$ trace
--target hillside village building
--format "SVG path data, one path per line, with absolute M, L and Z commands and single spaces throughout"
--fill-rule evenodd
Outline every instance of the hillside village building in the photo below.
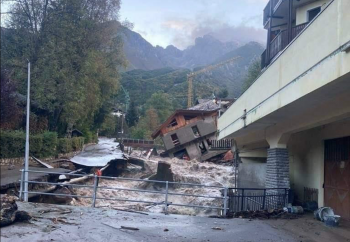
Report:
M 225 112 L 228 107 L 234 100 L 228 99 L 222 99 L 220 100 L 199 100 L 197 105 L 188 109 L 180 110 L 176 110 L 152 135 L 153 139 L 160 136 L 164 144 L 167 154 L 171 157 L 175 157 L 183 159 L 191 159 L 206 160 L 226 152 L 229 150 L 232 144 L 231 140 L 226 140 L 216 143 L 217 119 L 219 114 Z
M 238 174 L 240 187 L 291 188 L 297 201 L 303 202 L 308 195 L 308 191 L 316 192 L 316 200 L 319 206 L 330 206 L 343 218 L 350 219 L 350 13 L 350 0 L 270 0 L 264 11 L 264 25 L 268 32 L 266 51 L 262 55 L 262 72 L 256 81 L 231 106 L 218 120 L 219 139 L 233 138 L 236 142 L 242 162 Z

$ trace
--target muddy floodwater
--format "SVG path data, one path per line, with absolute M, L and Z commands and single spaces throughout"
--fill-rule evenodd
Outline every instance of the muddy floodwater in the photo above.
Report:
M 171 164 L 171 169 L 174 175 L 175 182 L 191 183 L 224 187 L 234 187 L 234 172 L 233 167 L 220 165 L 212 163 L 199 162 L 195 160 L 189 161 L 182 160 L 175 158 L 171 159 L 154 156 L 145 162 L 149 169 L 142 171 L 140 167 L 130 164 L 128 168 L 121 177 L 130 178 L 143 178 L 147 177 L 153 173 L 156 173 L 158 161 L 165 161 Z M 135 191 L 116 190 L 108 189 L 97 189 L 97 196 L 96 207 L 102 207 L 133 210 L 149 212 L 164 212 L 164 208 L 165 194 L 144 193 Z M 156 191 L 165 191 L 164 187 L 155 185 L 154 183 L 133 181 L 100 179 L 98 187 L 138 189 Z M 210 206 L 223 207 L 223 198 L 207 198 L 186 196 L 168 195 L 168 203 L 185 204 L 189 204 L 203 206 Z M 220 188 L 212 188 L 181 186 L 176 185 L 169 188 L 169 192 L 222 197 Z M 219 213 L 218 209 L 209 209 L 174 206 L 170 205 L 168 209 L 169 213 L 176 214 L 202 215 L 217 214 Z M 102 138 L 99 142 L 105 151 L 109 149 L 111 154 L 119 151 L 116 148 L 117 143 L 110 139 Z M 91 206 L 91 199 L 82 198 L 73 200 L 71 205 L 87 206 Z M 91 196 L 93 192 L 91 188 L 75 188 L 74 190 L 77 194 L 85 196 Z M 108 199 L 127 199 L 140 200 L 154 202 L 153 204 L 138 202 L 107 200 Z M 84 159 L 89 160 L 88 156 L 84 155 Z M 92 184 L 93 181 L 89 181 L 85 184 Z M 133 151 L 135 155 L 140 154 L 136 151 Z M 93 148 L 99 151 L 99 146 Z M 91 159 L 96 160 L 95 154 Z M 110 158 L 109 152 L 106 152 Z

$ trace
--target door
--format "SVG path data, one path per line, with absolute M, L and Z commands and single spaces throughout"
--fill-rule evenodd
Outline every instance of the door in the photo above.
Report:
M 329 140 L 325 140 L 325 181 L 324 185 L 325 193 L 325 206 L 333 208 L 336 214 L 342 216 L 342 218 L 350 220 L 350 136 L 347 137 Z

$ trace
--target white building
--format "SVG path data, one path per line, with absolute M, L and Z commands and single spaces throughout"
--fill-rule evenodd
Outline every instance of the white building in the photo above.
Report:
M 264 186 L 270 188 L 289 187 L 293 190 L 298 201 L 303 202 L 305 194 L 311 188 L 318 192 L 317 198 L 319 206 L 330 206 L 344 218 L 350 219 L 350 0 L 270 0 L 264 11 L 264 26 L 268 31 L 267 48 L 262 57 L 262 73 L 247 91 L 243 93 L 221 117 L 218 122 L 218 139 L 235 138 L 242 158 L 239 176 L 239 186 Z

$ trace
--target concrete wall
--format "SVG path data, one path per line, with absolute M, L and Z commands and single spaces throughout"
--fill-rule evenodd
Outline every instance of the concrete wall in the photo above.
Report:
M 338 138 L 348 136 L 350 135 L 350 119 L 347 120 L 341 121 L 294 134 L 291 137 L 288 143 L 290 166 L 290 174 L 291 188 L 294 189 L 299 200 L 303 201 L 303 191 L 304 187 L 309 187 L 319 189 L 319 196 L 318 200 L 319 206 L 324 206 L 324 191 L 323 187 L 324 181 L 324 140 Z
M 204 119 L 190 124 L 182 128 L 177 129 L 165 134 L 162 138 L 164 144 L 166 149 L 169 150 L 174 148 L 175 147 L 171 138 L 171 135 L 176 133 L 179 139 L 180 143 L 181 144 L 185 144 L 195 139 L 196 138 L 194 135 L 192 128 L 193 126 L 197 126 L 200 134 L 203 136 L 216 132 L 215 118 L 214 118 L 210 116 L 209 117 L 205 117 Z
M 244 92 L 218 120 L 219 139 L 230 137 L 234 137 L 234 134 L 244 128 L 244 121 L 241 117 L 247 110 L 246 121 L 247 126 L 256 122 L 262 118 L 304 97 L 318 89 L 349 73 L 350 71 L 350 54 L 343 51 L 336 52 L 342 46 L 350 41 L 350 13 L 349 15 L 350 4 L 350 0 L 334 0 L 304 31 L 300 36 L 292 41 L 292 42 L 281 54 L 261 75 L 246 92 Z
M 265 188 L 266 170 L 266 158 L 241 158 L 242 162 L 243 163 L 239 164 L 238 171 L 238 177 L 237 184 L 239 188 Z
M 302 6 L 296 9 L 296 25 L 302 24 L 308 22 L 308 11 L 315 8 L 320 7 L 321 7 L 321 11 L 324 9 L 328 2 L 332 1 L 330 0 L 320 0 L 318 1 L 312 2 L 308 4 Z

